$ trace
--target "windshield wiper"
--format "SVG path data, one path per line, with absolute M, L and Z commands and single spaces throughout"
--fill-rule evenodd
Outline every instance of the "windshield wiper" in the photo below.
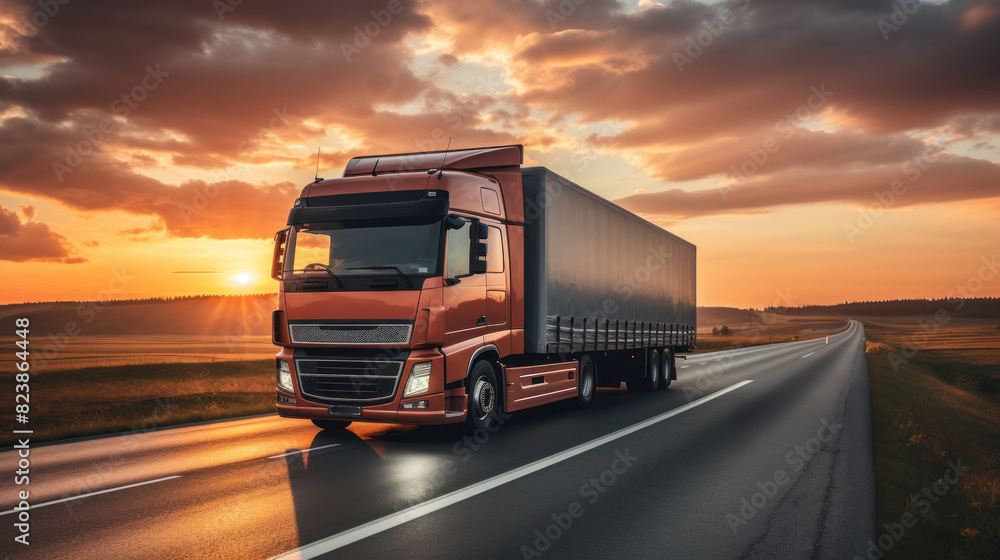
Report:
M 414 287 L 411 281 L 405 274 L 401 269 L 396 266 L 392 265 L 386 265 L 384 266 L 373 266 L 353 267 L 345 269 L 347 270 L 357 270 L 361 269 L 374 270 L 392 270 L 397 271 L 398 275 L 402 277 L 408 287 Z
M 313 269 L 317 269 L 325 271 L 331 278 L 335 281 L 339 288 L 343 289 L 344 286 L 340 279 L 336 276 L 328 266 L 317 263 L 314 263 L 310 265 Z M 313 272 L 313 270 L 307 269 L 301 269 L 299 270 L 292 270 L 291 273 L 302 272 Z

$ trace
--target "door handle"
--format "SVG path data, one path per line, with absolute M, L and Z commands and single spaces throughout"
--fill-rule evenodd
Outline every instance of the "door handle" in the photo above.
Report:
M 477 326 L 483 326 L 487 324 L 487 319 L 485 315 L 482 315 L 477 318 Z

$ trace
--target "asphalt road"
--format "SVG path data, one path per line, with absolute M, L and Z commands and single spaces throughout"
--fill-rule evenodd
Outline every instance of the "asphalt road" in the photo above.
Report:
M 668 390 L 635 394 L 622 390 L 600 389 L 591 408 L 578 412 L 560 403 L 511 415 L 498 431 L 470 438 L 452 427 L 418 428 L 389 425 L 360 425 L 338 436 L 320 432 L 309 423 L 268 416 L 33 447 L 31 457 L 30 546 L 14 543 L 16 488 L 7 474 L 0 484 L 1 549 L 5 558 L 425 558 L 844 558 L 863 557 L 875 535 L 875 486 L 868 379 L 862 325 L 854 321 L 845 332 L 821 339 L 697 355 L 679 363 L 679 377 Z M 0 472 L 14 474 L 17 457 L 10 450 L 0 453 Z

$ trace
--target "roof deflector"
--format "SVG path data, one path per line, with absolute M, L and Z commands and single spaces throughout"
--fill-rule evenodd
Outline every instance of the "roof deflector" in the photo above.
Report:
M 345 168 L 344 177 L 371 174 L 377 162 L 377 173 L 411 171 L 427 171 L 431 169 L 441 169 L 468 170 L 521 165 L 523 161 L 523 145 L 510 145 L 504 146 L 473 148 L 457 150 L 364 156 L 352 158 Z

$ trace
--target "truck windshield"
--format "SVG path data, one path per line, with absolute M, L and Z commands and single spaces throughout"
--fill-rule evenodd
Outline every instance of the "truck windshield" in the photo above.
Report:
M 305 224 L 293 228 L 294 241 L 289 259 L 295 272 L 315 272 L 325 274 L 327 269 L 338 277 L 363 274 L 395 274 L 402 273 L 408 276 L 431 276 L 438 272 L 438 256 L 441 239 L 441 220 L 426 223 L 412 223 L 358 222 Z

